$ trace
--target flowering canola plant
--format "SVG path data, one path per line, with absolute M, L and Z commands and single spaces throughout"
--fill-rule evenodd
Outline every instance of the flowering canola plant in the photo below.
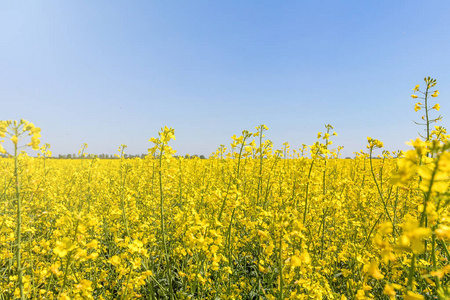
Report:
M 28 121 L 1 121 L 0 137 L 9 137 L 10 143 L 3 141 L 0 151 L 11 155 L 0 160 L 0 299 L 331 299 L 448 299 L 450 295 L 450 267 L 449 263 L 450 221 L 449 208 L 450 142 L 444 128 L 437 126 L 433 130 L 431 124 L 441 118 L 430 119 L 431 110 L 439 110 L 439 104 L 430 105 L 428 95 L 434 98 L 440 93 L 431 90 L 436 82 L 426 78 L 425 104 L 417 103 L 415 111 L 423 109 L 428 113 L 422 118 L 427 133 L 411 142 L 412 150 L 393 152 L 385 150 L 375 158 L 373 153 L 384 146 L 381 141 L 368 137 L 367 151 L 358 152 L 354 159 L 339 159 L 340 147 L 332 148 L 333 126 L 327 125 L 314 144 L 295 150 L 287 143 L 278 151 L 266 137 L 268 126 L 260 125 L 252 132 L 244 130 L 241 135 L 232 137 L 229 149 L 223 145 L 207 159 L 173 157 L 175 151 L 168 144 L 175 139 L 175 129 L 163 127 L 145 158 L 125 159 L 126 144 L 119 147 L 119 159 L 98 159 L 86 154 L 86 143 L 79 152 L 86 158 L 77 160 L 52 159 L 49 144 L 39 148 L 40 130 Z M 16 150 L 27 145 L 41 152 L 34 158 Z M 20 146 L 26 132 L 32 140 Z M 418 98 L 419 86 L 415 86 L 412 99 Z

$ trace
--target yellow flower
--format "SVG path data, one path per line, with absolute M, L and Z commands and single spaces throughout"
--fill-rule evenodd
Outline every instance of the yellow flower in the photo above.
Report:
M 76 260 L 81 259 L 83 259 L 87 257 L 87 251 L 84 249 L 77 249 L 77 250 L 74 257 Z
M 376 279 L 378 279 L 379 280 L 384 278 L 384 276 L 383 276 L 378 268 L 377 263 L 376 261 L 372 261 L 370 264 L 368 271 L 368 274 Z
M 115 266 L 121 265 L 120 264 L 121 261 L 119 256 L 115 255 L 111 257 L 108 261 L 110 263 Z
M 210 248 L 210 252 L 213 254 L 217 253 L 217 252 L 219 249 L 220 248 L 216 245 L 212 245 Z
M 93 240 L 87 244 L 86 245 L 87 248 L 90 249 L 96 249 L 98 246 L 98 241 L 95 239 Z
M 447 225 L 440 224 L 438 228 L 435 231 L 437 237 L 441 239 L 450 239 L 450 226 L 445 226 Z
M 391 284 L 386 284 L 384 289 L 383 294 L 388 296 L 391 299 L 395 299 L 396 292 L 395 291 Z
M 259 236 L 263 239 L 267 239 L 269 236 L 269 234 L 263 231 L 259 230 L 257 232 Z
M 419 102 L 418 101 L 415 105 L 414 109 L 416 112 L 421 109 L 421 106 L 419 106 L 423 104 Z
M 55 263 L 56 264 L 52 264 L 50 267 L 50 272 L 57 276 L 61 275 L 62 272 L 59 269 L 59 264 Z
M 419 85 L 416 85 L 414 89 L 412 90 L 415 91 L 419 91 Z
M 437 97 L 439 95 L 439 91 L 437 90 L 435 91 L 434 92 L 431 96 L 433 97 Z
M 131 251 L 131 252 L 135 253 L 133 252 L 141 252 L 143 245 L 143 243 L 142 242 L 138 240 L 134 240 L 133 243 L 129 244 L 128 247 Z
M 58 241 L 56 242 L 56 246 L 53 250 L 55 254 L 56 254 L 60 257 L 64 257 L 65 256 L 76 247 L 74 243 L 68 238 L 63 238 L 62 241 Z
M 295 267 L 299 266 L 303 263 L 308 264 L 311 262 L 311 259 L 309 254 L 305 249 L 301 255 L 295 255 L 290 258 L 290 261 L 291 267 Z
M 425 299 L 424 296 L 421 295 L 410 291 L 409 290 L 405 296 L 404 295 L 404 300 L 423 300 Z
M 432 108 L 432 109 L 436 109 L 438 112 L 440 110 L 440 106 L 437 102 Z
M 310 256 L 308 252 L 304 251 L 300 257 L 303 262 L 307 264 L 310 264 L 311 263 L 311 259 Z
M 291 267 L 296 267 L 301 266 L 301 262 L 302 262 L 301 258 L 297 256 L 292 256 L 290 261 L 291 265 Z
M 402 225 L 403 229 L 403 234 L 399 240 L 399 244 L 395 247 L 402 250 L 408 250 L 413 252 L 417 254 L 423 252 L 425 249 L 423 242 L 423 239 L 431 236 L 432 232 L 431 228 L 420 227 L 419 221 L 408 215 L 404 224 Z
M 15 135 L 11 137 L 11 141 L 15 144 L 13 145 L 17 145 L 18 141 L 18 137 Z
M 79 282 L 79 283 L 75 285 L 76 289 L 83 290 L 91 291 L 92 290 L 92 286 L 91 288 L 92 282 L 89 280 L 84 279 Z
M 59 300 L 70 300 L 71 298 L 65 293 L 61 293 L 58 299 Z
M 94 260 L 100 255 L 96 252 L 93 252 L 87 256 L 86 259 L 90 259 Z
M 418 96 L 414 94 L 412 94 L 411 97 L 415 99 L 416 98 L 418 98 Z
M 375 148 L 382 148 L 384 146 L 383 142 L 380 141 L 376 139 L 370 138 L 372 137 L 367 137 L 368 142 L 369 144 L 367 146 L 368 149 Z

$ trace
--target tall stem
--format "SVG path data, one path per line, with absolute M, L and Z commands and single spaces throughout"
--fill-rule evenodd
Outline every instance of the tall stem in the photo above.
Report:
M 283 290 L 284 286 L 283 275 L 283 264 L 282 251 L 283 251 L 282 247 L 283 227 L 283 222 L 281 218 L 281 225 L 279 245 L 279 269 L 279 299 L 282 300 L 284 299 L 284 295 Z
M 257 200 L 257 205 L 259 205 L 260 198 L 261 194 L 262 184 L 262 176 L 263 160 L 262 141 L 262 137 L 263 131 L 261 127 L 259 134 L 260 139 L 259 143 L 260 145 L 259 149 L 260 159 L 260 164 L 258 181 Z
M 21 225 L 22 221 L 21 212 L 22 208 L 21 207 L 20 186 L 18 170 L 18 150 L 17 143 L 15 143 L 14 147 L 15 169 L 14 167 L 15 183 L 16 188 L 17 210 L 17 215 L 16 238 L 16 255 L 17 269 L 18 281 L 20 292 L 20 299 L 23 300 L 25 299 L 23 285 L 22 273 L 21 258 Z M 18 135 L 18 131 L 16 127 L 14 132 L 17 137 Z
M 372 156 L 373 148 L 370 148 L 369 160 L 370 164 L 371 173 L 375 183 L 376 187 L 384 208 L 384 210 L 393 227 L 394 237 L 395 239 L 395 234 L 399 235 L 397 228 L 396 229 L 395 224 L 390 215 L 387 206 L 387 204 L 384 199 L 383 194 L 378 184 L 378 182 L 375 175 L 372 160 Z
M 126 215 L 125 198 L 125 187 L 126 175 L 125 173 L 125 177 L 123 173 L 124 171 L 123 161 L 121 160 L 124 158 L 121 158 L 120 172 L 121 176 L 121 198 L 122 214 L 122 218 L 125 225 L 126 232 L 127 236 L 131 238 L 129 231 L 129 228 Z
M 160 196 L 160 209 L 161 227 L 161 231 L 162 233 L 164 250 L 167 264 L 167 272 L 169 288 L 170 295 L 170 299 L 173 299 L 172 279 L 171 276 L 171 267 L 170 260 L 167 247 L 165 230 L 164 215 L 164 197 L 163 193 L 162 176 L 162 159 L 164 151 L 164 143 L 161 147 L 161 150 L 159 158 L 159 174 Z
M 313 157 L 312 156 L 312 160 L 308 174 L 306 189 L 305 196 L 305 205 L 303 217 L 303 224 L 305 224 L 306 220 L 307 212 L 308 208 L 308 204 L 309 188 L 310 179 L 313 167 L 315 161 Z
M 428 98 L 428 94 L 429 86 L 427 83 L 427 87 L 425 93 L 425 105 L 426 119 L 427 133 L 427 137 L 426 141 L 429 141 L 430 136 L 430 132 L 429 125 L 430 125 L 428 113 L 428 102 L 427 104 Z

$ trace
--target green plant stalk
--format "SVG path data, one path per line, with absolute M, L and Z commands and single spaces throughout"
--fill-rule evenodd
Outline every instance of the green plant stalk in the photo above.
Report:
M 435 250 L 436 252 L 435 246 L 436 248 L 436 237 L 435 232 L 433 232 L 432 239 L 432 251 L 431 256 L 432 254 L 433 271 L 437 271 L 437 266 L 436 257 Z M 439 277 L 435 276 L 435 280 L 437 289 L 439 289 L 441 285 L 440 286 L 440 281 Z
M 67 256 L 67 261 L 66 266 L 64 272 L 63 280 L 63 284 L 61 289 L 59 295 L 64 292 L 65 288 L 67 284 L 67 278 L 69 269 L 74 251 L 75 250 L 73 250 L 69 252 Z M 79 220 L 77 220 L 75 224 L 75 229 L 73 237 L 73 242 L 77 241 L 76 240 L 77 235 L 78 231 Z
M 399 234 L 394 222 L 391 217 L 387 208 L 387 204 L 384 200 L 384 198 L 377 181 L 376 178 L 373 167 L 372 160 L 372 156 L 373 148 L 370 148 L 369 163 L 370 161 L 370 169 L 379 194 L 386 214 L 390 221 L 393 226 L 394 237 L 395 239 L 395 233 Z
M 245 142 L 246 139 L 245 136 L 242 142 L 242 146 L 241 146 L 238 158 L 238 162 L 236 174 L 236 183 L 238 180 L 240 169 L 241 157 Z M 224 199 L 222 203 L 220 211 L 218 217 L 218 221 L 220 221 L 222 216 L 223 210 L 224 209 L 228 194 L 228 190 L 230 186 L 229 184 L 227 191 L 227 195 Z M 239 185 L 237 182 L 237 190 L 239 189 Z M 231 183 L 231 176 L 230 178 L 230 185 Z
M 162 144 L 159 159 L 159 175 L 160 197 L 160 209 L 161 227 L 161 231 L 162 233 L 164 250 L 167 264 L 167 274 L 169 286 L 170 299 L 174 299 L 173 289 L 172 284 L 171 269 L 170 258 L 168 252 L 166 238 L 165 230 L 164 215 L 164 200 L 162 180 L 162 159 L 164 151 L 164 144 Z
M 126 176 L 123 175 L 123 167 L 122 163 L 123 163 L 121 160 L 121 167 L 120 165 L 121 171 L 120 169 L 121 179 L 121 198 L 122 214 L 122 218 L 125 225 L 126 232 L 127 236 L 131 238 L 130 236 L 128 224 L 126 216 L 125 199 L 125 186 Z
M 448 259 L 450 258 L 450 253 L 444 241 L 443 240 L 439 240 L 437 241 L 443 249 L 446 254 Z
M 372 227 L 368 235 L 363 247 L 364 248 L 366 247 L 368 243 L 372 233 L 379 221 L 383 215 L 383 213 L 381 213 Z
M 438 169 L 438 165 L 440 157 L 441 156 L 438 156 L 436 162 L 435 168 L 434 168 L 431 176 L 430 183 L 428 188 L 428 192 L 426 193 L 423 206 L 423 210 L 421 215 L 420 226 L 421 227 L 425 224 L 426 218 L 426 213 L 427 205 L 429 201 L 431 194 L 432 190 L 432 186 L 434 182 L 434 179 Z
M 322 227 L 321 244 L 321 259 L 323 259 L 324 253 L 324 245 L 325 233 L 326 219 L 327 209 L 324 209 L 323 212 L 322 222 L 321 227 Z M 320 229 L 319 230 L 320 232 Z
M 263 160 L 262 141 L 262 134 L 263 130 L 261 126 L 260 133 L 260 139 L 259 143 L 260 145 L 259 150 L 260 158 L 259 175 L 258 180 L 257 199 L 257 203 L 255 204 L 259 205 L 260 198 L 261 194 L 262 184 L 262 178 Z
M 223 201 L 222 202 L 221 208 L 219 212 L 218 219 L 219 223 L 221 220 L 222 215 L 225 205 L 226 201 L 228 197 L 230 186 L 231 186 L 232 176 L 230 176 L 230 178 L 227 188 L 226 194 Z
M 70 265 L 72 257 L 73 250 L 68 254 L 67 259 L 67 261 L 66 266 L 64 272 L 63 280 L 63 284 L 61 290 L 59 294 L 63 293 L 67 284 L 67 278 Z
M 15 143 L 14 148 L 14 156 L 15 162 L 14 169 L 15 183 L 16 189 L 17 209 L 16 244 L 16 253 L 17 271 L 18 281 L 20 293 L 20 299 L 23 300 L 25 299 L 23 281 L 23 272 L 21 262 L 21 228 L 22 218 L 21 213 L 22 209 L 21 205 L 20 188 L 20 184 L 18 170 L 18 150 L 17 143 Z M 18 131 L 16 127 L 14 132 L 17 137 L 18 135 Z
M 124 299 L 126 299 L 126 296 L 128 292 L 128 287 L 132 271 L 132 266 L 130 266 L 130 269 L 127 277 L 127 281 L 125 286 L 125 290 L 121 297 L 121 300 Z
M 321 244 L 321 259 L 323 259 L 324 249 L 324 238 L 325 234 L 326 218 L 327 209 L 323 209 L 322 227 Z M 323 195 L 325 199 L 326 191 L 326 176 L 327 160 L 325 156 L 323 175 L 323 179 L 322 177 L 323 185 Z M 327 151 L 328 147 L 328 144 L 329 138 L 327 138 L 325 144 L 325 148 Z M 328 135 L 330 130 L 330 129 L 328 127 L 327 132 Z
M 407 287 L 408 290 L 413 290 L 413 279 L 415 270 L 416 254 L 413 253 L 413 256 L 412 256 L 410 268 L 408 276 Z
M 308 204 L 309 188 L 309 184 L 311 175 L 315 160 L 313 159 L 315 158 L 311 158 L 312 160 L 308 174 L 308 180 L 306 188 L 305 197 L 305 205 L 303 217 L 303 223 L 304 225 L 306 221 L 306 217 L 308 208 Z
M 431 176 L 430 183 L 428 188 L 428 192 L 426 193 L 424 201 L 424 205 L 419 226 L 422 228 L 425 222 L 427 204 L 431 195 L 432 187 L 437 170 L 440 156 L 438 156 L 436 163 L 436 165 Z M 416 254 L 413 254 L 410 268 L 408 276 L 408 281 L 407 286 L 408 290 L 412 290 L 413 286 L 412 285 L 412 280 L 414 275 L 415 269 Z
M 230 222 L 228 230 L 228 257 L 230 266 L 230 270 L 232 266 L 232 258 L 231 239 L 231 235 L 232 225 L 236 209 L 236 207 L 234 207 L 230 218 Z M 240 150 L 238 158 L 238 161 L 236 173 L 236 197 L 235 201 L 237 202 L 239 195 L 238 190 L 239 192 L 239 179 L 240 167 L 242 152 L 244 148 L 246 137 L 244 136 Z M 226 197 L 223 202 L 219 217 L 221 217 L 222 213 L 225 203 Z M 231 285 L 231 280 L 229 280 L 228 289 L 228 294 L 230 293 Z
M 235 207 L 232 212 L 231 218 L 230 219 L 230 223 L 228 229 L 227 237 L 228 243 L 228 259 L 231 267 L 232 256 L 231 239 L 232 226 L 236 209 Z
M 274 170 L 279 159 L 279 158 L 277 155 L 274 159 L 274 161 L 269 173 L 269 174 L 267 177 L 266 190 L 265 194 L 264 205 L 263 204 L 264 209 L 267 209 L 268 199 L 269 195 L 271 191 L 272 185 L 270 182 L 272 172 L 273 173 L 274 173 L 273 170 Z
M 91 168 L 95 161 L 95 157 L 93 160 L 92 158 L 91 164 L 89 168 L 88 179 L 89 184 L 88 187 L 88 214 L 90 213 L 91 207 Z
M 181 208 L 182 205 L 182 162 L 180 158 L 179 161 L 179 173 L 180 171 L 179 180 L 179 204 Z
M 281 226 L 280 236 L 279 247 L 279 299 L 282 300 L 284 299 L 284 295 L 283 290 L 284 286 L 283 275 L 283 270 L 282 251 L 282 241 L 283 231 L 283 227 Z
M 430 124 L 428 112 L 428 97 L 429 85 L 427 82 L 427 87 L 425 93 L 425 105 L 426 119 L 427 133 L 427 137 L 426 141 L 429 141 L 430 135 L 430 131 L 429 126 Z

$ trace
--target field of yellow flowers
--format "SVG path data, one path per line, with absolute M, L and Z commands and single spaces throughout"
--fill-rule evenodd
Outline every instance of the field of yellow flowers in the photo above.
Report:
M 174 151 L 169 145 L 175 134 L 172 128 L 163 128 L 157 138 L 149 139 L 153 145 L 146 158 L 123 159 L 126 145 L 119 147 L 120 159 L 98 159 L 60 160 L 50 159 L 49 145 L 40 148 L 39 156 L 34 158 L 18 151 L 23 146 L 39 149 L 40 129 L 27 121 L 1 121 L 0 135 L 12 140 L 11 157 L 0 159 L 0 299 L 336 299 L 450 299 L 450 268 L 448 244 L 450 240 L 449 186 L 450 158 L 448 135 L 442 127 L 430 127 L 429 113 L 440 108 L 429 104 L 435 82 L 428 78 L 423 96 L 426 103 L 415 104 L 426 111 L 427 136 L 412 141 L 414 149 L 404 153 L 384 151 L 379 157 L 373 157 L 373 149 L 384 147 L 382 142 L 368 137 L 367 152 L 361 152 L 353 159 L 339 159 L 340 147 L 332 147 L 333 126 L 327 125 L 315 144 L 293 151 L 286 142 L 281 150 L 275 150 L 266 136 L 267 126 L 259 125 L 253 133 L 244 130 L 240 136 L 233 136 L 229 149 L 222 145 L 208 160 L 175 158 Z M 417 85 L 413 97 L 421 91 Z M 6 145 L 0 151 L 6 153 Z

